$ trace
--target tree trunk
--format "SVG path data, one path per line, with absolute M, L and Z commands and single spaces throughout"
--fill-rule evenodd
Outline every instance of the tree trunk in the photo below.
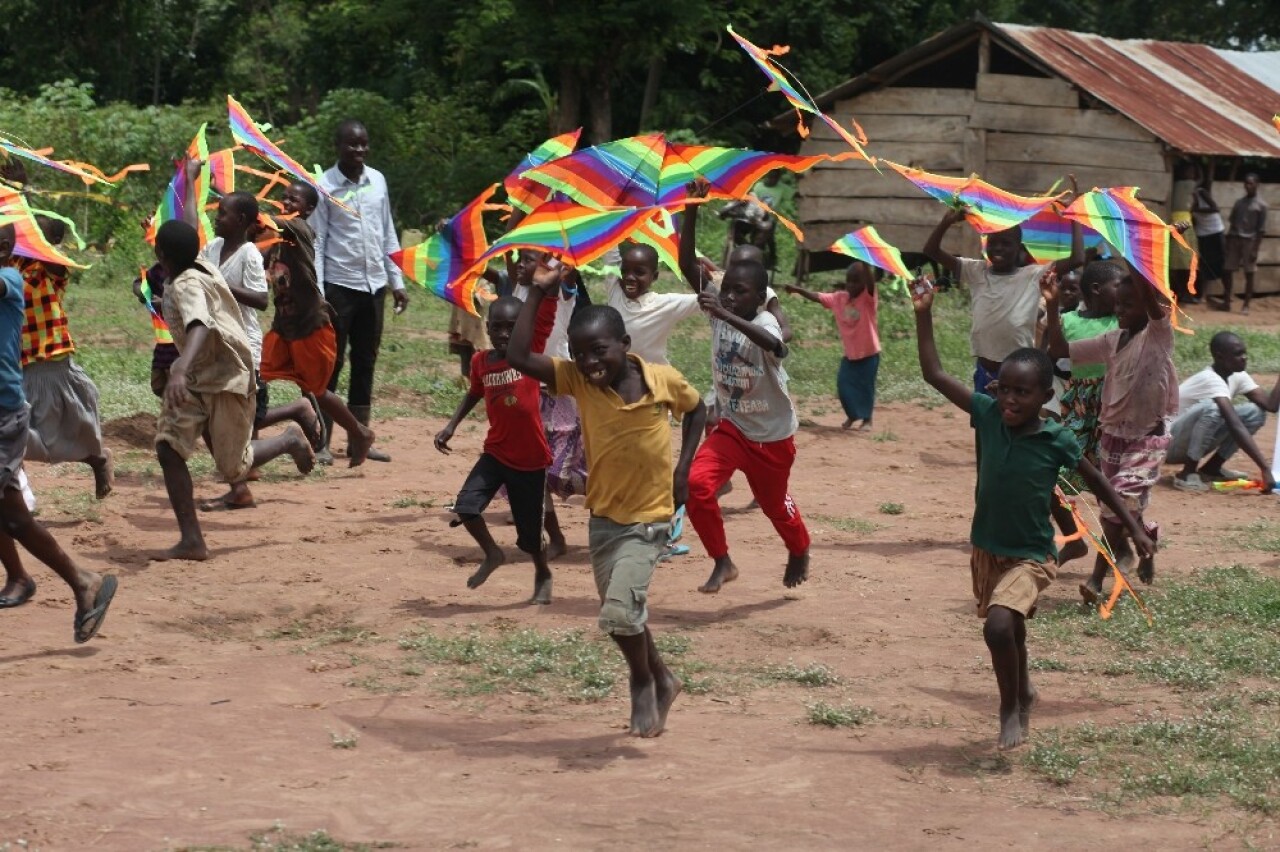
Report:
M 553 135 L 569 132 L 580 126 L 580 107 L 582 95 L 581 79 L 579 69 L 563 63 L 559 68 L 559 78 L 558 106 L 556 126 L 553 130 Z
M 652 111 L 656 103 L 660 87 L 660 83 L 665 64 L 664 56 L 658 55 L 650 59 L 639 119 L 638 133 L 644 133 L 649 129 Z
M 612 121 L 611 86 L 612 68 L 609 61 L 601 59 L 592 70 L 588 90 L 588 98 L 591 115 L 589 130 L 589 138 L 592 144 L 601 144 L 613 140 Z

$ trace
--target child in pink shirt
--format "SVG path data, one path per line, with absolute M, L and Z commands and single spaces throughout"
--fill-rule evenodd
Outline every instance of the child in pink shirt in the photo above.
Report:
M 842 428 L 860 431 L 871 428 L 880 353 L 877 319 L 876 269 L 861 261 L 856 261 L 848 267 L 843 290 L 827 293 L 817 293 L 795 285 L 786 286 L 786 291 L 818 303 L 833 312 L 845 353 L 837 374 L 837 392 L 847 417 Z

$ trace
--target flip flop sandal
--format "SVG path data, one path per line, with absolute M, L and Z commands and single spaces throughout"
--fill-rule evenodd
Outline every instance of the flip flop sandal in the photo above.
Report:
M 215 499 L 202 502 L 199 507 L 201 512 L 215 512 L 240 510 L 256 508 L 256 500 L 246 504 L 232 503 L 226 500 L 220 499 Z
M 661 562 L 669 560 L 672 558 L 686 555 L 690 552 L 690 548 L 686 545 L 669 545 L 659 557 L 657 561 Z
M 102 584 L 94 600 L 94 607 L 87 612 L 82 613 L 77 612 L 74 623 L 74 639 L 77 644 L 83 644 L 96 636 L 105 620 L 106 614 L 118 587 L 118 581 L 114 575 L 105 575 Z
M 671 519 L 670 530 L 668 538 L 668 543 L 673 544 L 681 539 L 683 532 L 683 528 L 686 512 L 685 505 L 680 505 Z
M 328 443 L 324 421 L 317 398 L 310 392 L 302 394 L 312 408 L 314 419 L 312 428 L 303 427 L 304 434 L 314 452 L 319 453 Z
M 25 604 L 31 600 L 36 590 L 36 582 L 32 579 L 30 579 L 22 585 L 22 592 L 16 596 L 10 596 L 0 597 L 0 609 L 7 608 L 13 608 L 21 606 Z

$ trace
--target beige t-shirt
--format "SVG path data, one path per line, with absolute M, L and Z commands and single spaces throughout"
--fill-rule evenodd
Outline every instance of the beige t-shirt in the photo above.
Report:
M 1008 274 L 995 274 L 984 259 L 959 258 L 960 284 L 970 289 L 972 306 L 971 351 L 974 356 L 997 362 L 1002 361 L 1017 348 L 1035 347 L 1037 322 L 1042 300 L 1038 282 L 1048 266 L 1034 264 L 1021 267 Z
M 208 261 L 198 258 L 193 267 L 183 272 L 166 285 L 162 302 L 163 314 L 179 353 L 185 354 L 188 326 L 195 321 L 210 329 L 210 336 L 189 370 L 188 389 L 194 393 L 213 393 L 228 392 L 247 396 L 255 386 L 252 351 L 241 320 L 239 306 L 222 276 Z

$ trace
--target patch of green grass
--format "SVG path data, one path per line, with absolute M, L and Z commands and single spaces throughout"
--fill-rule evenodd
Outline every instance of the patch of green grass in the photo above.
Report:
M 267 831 L 251 834 L 248 847 L 208 846 L 182 847 L 178 852 L 252 852 L 371 852 L 375 850 L 397 848 L 399 844 L 387 842 L 349 843 L 335 839 L 321 829 L 305 834 L 289 833 L 283 825 L 278 824 Z
M 421 498 L 416 496 L 408 495 L 397 498 L 392 501 L 390 507 L 400 509 L 418 507 L 426 509 L 435 508 L 435 498 Z
M 1244 526 L 1233 528 L 1230 535 L 1224 537 L 1229 545 L 1245 549 L 1273 553 L 1280 553 L 1280 523 L 1266 520 L 1258 520 Z
M 820 701 L 807 705 L 807 719 L 810 724 L 834 728 L 843 727 L 859 727 L 871 721 L 876 716 L 870 708 L 848 705 L 837 707 Z
M 331 731 L 330 736 L 332 747 L 336 749 L 350 750 L 356 748 L 358 744 L 359 735 L 353 731 L 347 734 L 339 734 Z
M 864 535 L 871 534 L 880 528 L 878 524 L 859 518 L 834 516 L 821 514 L 810 516 L 815 524 L 821 524 L 836 530 Z
M 1028 667 L 1032 670 L 1041 671 L 1056 671 L 1061 672 L 1070 670 L 1070 666 L 1056 657 L 1050 657 L 1048 658 L 1031 658 L 1028 663 Z
M 898 440 L 898 436 L 890 430 L 886 429 L 871 435 L 871 440 L 878 443 L 891 442 L 895 442 Z
M 1025 757 L 1025 764 L 1037 774 L 1057 785 L 1065 785 L 1071 782 L 1085 759 L 1085 755 L 1073 743 L 1063 743 L 1064 737 L 1060 732 L 1054 731 L 1045 736 L 1037 736 L 1036 741 Z
M 91 477 L 87 481 L 66 487 L 56 486 L 42 489 L 37 499 L 37 510 L 44 516 L 55 512 L 80 522 L 101 523 L 101 503 L 94 495 Z
M 761 670 L 761 676 L 767 680 L 778 682 L 786 682 L 809 686 L 825 687 L 840 683 L 840 678 L 831 668 L 819 663 L 811 663 L 801 667 L 791 662 L 782 666 L 770 666 Z
M 891 502 L 885 502 L 878 505 L 878 510 L 881 514 L 890 515 L 901 515 L 905 510 L 903 503 Z
M 324 606 L 318 606 L 284 626 L 269 632 L 266 637 L 274 639 L 304 641 L 301 651 L 308 652 L 333 645 L 349 643 L 362 644 L 379 641 L 379 635 L 368 627 L 354 623 L 344 616 L 337 616 Z

